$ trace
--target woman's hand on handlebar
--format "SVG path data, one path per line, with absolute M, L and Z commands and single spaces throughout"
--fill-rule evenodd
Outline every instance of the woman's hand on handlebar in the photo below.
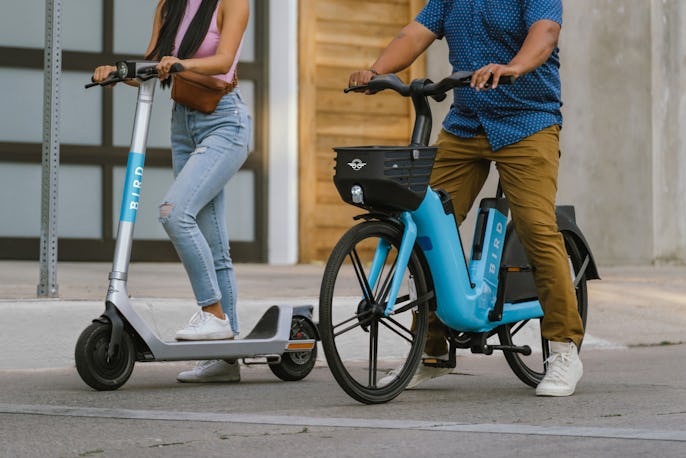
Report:
M 479 91 L 481 90 L 496 89 L 502 76 L 511 76 L 515 79 L 521 75 L 513 66 L 498 64 L 488 64 L 477 70 L 473 74 L 471 80 L 471 87 Z
M 183 61 L 177 57 L 171 56 L 164 56 L 160 61 L 157 66 L 157 70 L 158 74 L 160 80 L 164 80 L 168 78 L 172 72 L 171 69 L 172 66 L 177 63 L 183 65 Z
M 93 82 L 100 83 L 108 79 L 113 72 L 117 70 L 115 66 L 107 65 L 99 66 L 94 70 L 92 78 Z

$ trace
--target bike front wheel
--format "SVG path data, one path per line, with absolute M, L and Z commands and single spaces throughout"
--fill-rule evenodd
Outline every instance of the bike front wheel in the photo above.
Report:
M 545 374 L 545 361 L 550 353 L 549 341 L 541 335 L 540 319 L 532 319 L 501 326 L 498 331 L 499 340 L 504 345 L 514 345 L 518 346 L 529 345 L 533 350 L 531 355 L 525 356 L 519 353 L 509 352 L 504 353 L 509 366 L 518 378 L 528 385 L 535 387 L 539 384 Z M 565 233 L 563 233 L 577 304 L 577 309 L 584 325 L 586 324 L 588 297 L 585 271 L 582 271 L 585 259 L 573 238 Z
M 394 313 L 387 316 L 378 312 L 386 307 L 391 282 L 394 277 L 403 230 L 401 226 L 388 221 L 372 221 L 362 223 L 350 229 L 335 246 L 325 268 L 320 294 L 319 313 L 321 338 L 328 365 L 335 379 L 344 391 L 359 402 L 370 404 L 387 402 L 401 393 L 412 378 L 421 359 L 428 325 L 428 305 L 431 295 L 418 248 L 413 249 L 406 269 L 401 269 L 402 285 L 394 306 Z

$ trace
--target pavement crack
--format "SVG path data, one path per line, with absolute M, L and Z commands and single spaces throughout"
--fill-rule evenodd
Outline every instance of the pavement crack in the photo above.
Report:
M 163 443 L 151 445 L 148 446 L 148 448 L 158 448 L 174 446 L 182 445 L 186 445 L 191 443 L 195 441 L 185 441 L 183 442 L 177 442 Z
M 290 436 L 302 434 L 309 433 L 310 431 L 309 427 L 304 427 L 297 431 L 287 432 L 277 432 L 279 433 L 270 432 L 255 434 L 227 434 L 217 433 L 219 439 L 224 440 L 228 440 L 232 438 L 249 438 L 264 437 L 268 436 L 272 437 L 281 436 Z

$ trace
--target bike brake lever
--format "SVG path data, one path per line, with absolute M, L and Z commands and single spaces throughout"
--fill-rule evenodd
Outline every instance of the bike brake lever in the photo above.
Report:
M 365 92 L 369 89 L 369 85 L 362 85 L 358 86 L 352 86 L 344 89 L 344 93 L 357 92 Z

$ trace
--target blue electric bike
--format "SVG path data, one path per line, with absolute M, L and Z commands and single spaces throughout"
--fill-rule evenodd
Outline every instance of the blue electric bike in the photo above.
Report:
M 472 353 L 491 354 L 496 350 L 503 351 L 510 368 L 526 384 L 536 387 L 545 373 L 545 361 L 549 355 L 549 344 L 540 331 L 540 320 L 543 316 L 527 257 L 508 218 L 508 206 L 499 185 L 496 197 L 484 199 L 480 202 L 470 260 L 466 261 L 449 194 L 428 186 L 436 150 L 428 145 L 432 121 L 428 96 L 442 102 L 451 89 L 470 86 L 471 72 L 458 72 L 436 83 L 421 78 L 406 86 L 394 75 L 380 75 L 364 86 L 346 90 L 376 92 L 388 89 L 411 98 L 416 115 L 410 146 L 334 147 L 337 154 L 334 182 L 343 200 L 368 211 L 354 218 L 362 221 L 346 232 L 333 249 L 323 275 L 319 302 L 320 335 L 328 364 L 339 385 L 354 399 L 367 404 L 388 402 L 404 390 L 420 363 L 438 367 L 455 367 L 457 349 L 469 349 Z M 556 210 L 558 226 L 564 238 L 580 315 L 585 325 L 587 310 L 587 280 L 600 278 L 589 247 L 576 223 L 573 206 L 558 206 Z M 431 309 L 448 328 L 449 360 L 422 358 Z M 507 79 L 500 84 L 513 83 Z

